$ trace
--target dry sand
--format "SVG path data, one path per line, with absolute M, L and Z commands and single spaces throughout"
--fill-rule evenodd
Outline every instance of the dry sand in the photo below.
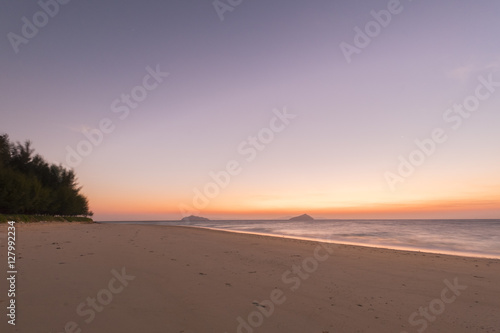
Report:
M 93 332 L 147 333 L 166 332 L 178 333 L 201 332 L 299 332 L 303 333 L 366 332 L 500 332 L 500 260 L 483 259 L 342 245 L 323 245 L 313 242 L 181 227 L 63 223 L 17 224 L 17 263 L 16 326 L 7 325 L 8 286 L 5 277 L 0 285 L 1 332 Z M 6 225 L 0 226 L 0 261 L 5 275 L 7 270 Z

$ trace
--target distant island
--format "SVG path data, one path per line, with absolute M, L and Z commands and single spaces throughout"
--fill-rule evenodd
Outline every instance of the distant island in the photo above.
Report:
M 302 214 L 302 215 L 290 218 L 289 220 L 292 221 L 314 221 L 314 218 L 309 215 L 306 214 Z
M 190 215 L 192 216 L 188 216 L 181 219 L 182 222 L 194 222 L 211 221 L 207 218 L 198 216 Z

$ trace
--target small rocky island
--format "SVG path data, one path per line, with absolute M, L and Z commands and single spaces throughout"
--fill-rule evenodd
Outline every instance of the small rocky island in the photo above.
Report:
M 302 214 L 302 215 L 290 218 L 289 220 L 292 221 L 314 221 L 314 218 L 309 215 L 306 214 Z
M 198 216 L 190 215 L 192 216 L 188 216 L 181 219 L 182 222 L 198 222 L 211 221 L 207 218 Z

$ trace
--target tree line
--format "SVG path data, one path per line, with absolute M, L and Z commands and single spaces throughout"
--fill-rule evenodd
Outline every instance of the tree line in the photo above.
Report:
M 11 143 L 7 134 L 1 134 L 0 139 L 0 214 L 22 214 L 45 215 L 78 216 L 78 215 L 91 216 L 87 198 L 80 193 L 75 174 L 72 170 L 68 170 L 61 165 L 48 164 L 40 154 L 35 154 L 30 141 Z

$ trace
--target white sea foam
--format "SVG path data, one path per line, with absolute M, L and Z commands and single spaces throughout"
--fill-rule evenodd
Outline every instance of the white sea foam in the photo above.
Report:
M 261 220 L 228 220 L 224 221 L 191 222 L 157 221 L 119 222 L 120 223 L 142 223 L 164 225 L 180 225 L 268 235 L 324 241 L 347 244 L 354 244 L 375 247 L 421 251 L 437 253 L 463 255 L 479 257 L 500 258 L 500 220 L 320 220 L 303 222 L 299 221 Z

